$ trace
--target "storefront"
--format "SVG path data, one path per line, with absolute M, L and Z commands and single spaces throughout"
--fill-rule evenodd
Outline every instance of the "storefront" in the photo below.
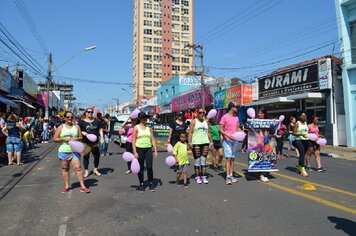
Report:
M 326 56 L 321 58 L 315 59 L 302 63 L 277 70 L 277 72 L 267 76 L 259 78 L 257 82 L 258 86 L 253 86 L 259 90 L 253 92 L 258 95 L 258 99 L 246 105 L 255 107 L 257 111 L 263 107 L 267 110 L 267 114 L 269 118 L 278 118 L 281 114 L 285 115 L 287 123 L 290 115 L 296 115 L 301 111 L 305 111 L 309 118 L 315 116 L 319 116 L 319 126 L 321 131 L 326 137 L 330 145 L 346 145 L 345 132 L 343 125 L 345 122 L 342 85 L 342 81 L 337 74 L 340 69 L 338 65 L 340 59 L 330 56 Z

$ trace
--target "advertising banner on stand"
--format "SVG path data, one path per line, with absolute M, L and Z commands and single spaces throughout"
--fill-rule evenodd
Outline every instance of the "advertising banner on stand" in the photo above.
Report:
M 169 132 L 170 128 L 168 124 L 153 124 L 152 129 L 153 129 L 153 133 L 155 137 L 167 137 L 169 136 Z
M 201 91 L 202 90 L 198 90 L 191 93 L 176 97 L 172 99 L 172 110 L 173 112 L 186 110 L 189 109 L 193 109 L 198 108 L 202 106 Z M 206 87 L 205 92 L 205 104 L 206 106 L 210 104 L 209 93 L 210 95 L 210 89 Z
M 218 91 L 214 93 L 214 108 L 217 109 L 222 109 L 227 108 L 229 103 L 234 101 L 237 105 L 241 106 L 246 103 L 252 102 L 252 85 L 246 85 L 248 84 L 244 85 L 241 85 L 226 89 Z
M 248 119 L 248 126 L 249 129 L 248 134 L 248 172 L 265 172 L 278 171 L 277 166 L 277 161 L 275 149 L 276 144 L 275 135 L 277 131 L 280 121 L 278 120 L 273 120 L 265 119 L 261 120 L 253 119 Z

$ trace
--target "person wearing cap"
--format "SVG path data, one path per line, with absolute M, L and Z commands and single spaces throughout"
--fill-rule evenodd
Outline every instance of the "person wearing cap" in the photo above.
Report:
M 138 114 L 138 118 L 139 123 L 133 128 L 132 137 L 132 143 L 133 153 L 135 157 L 139 161 L 140 165 L 140 172 L 138 173 L 139 185 L 139 189 L 140 193 L 144 193 L 144 162 L 146 162 L 146 167 L 148 178 L 150 191 L 153 192 L 156 190 L 153 184 L 153 155 L 156 159 L 158 157 L 157 148 L 155 140 L 152 129 L 146 126 L 147 118 L 151 117 L 142 111 Z M 154 155 L 152 152 L 152 146 L 154 150 Z
M 169 136 L 168 137 L 167 143 L 171 144 L 174 147 L 177 142 L 179 141 L 180 133 L 182 132 L 186 132 L 187 128 L 188 130 L 188 126 L 184 121 L 184 115 L 181 111 L 177 113 L 177 117 L 175 121 L 170 124 Z
M 233 139 L 232 135 L 236 132 L 240 130 L 239 119 L 237 115 L 238 110 L 234 102 L 230 102 L 228 105 L 228 113 L 224 115 L 221 119 L 220 124 L 220 132 L 223 137 L 223 142 L 222 144 L 224 152 L 224 156 L 226 160 L 226 184 L 231 186 L 231 183 L 236 183 L 237 179 L 233 176 L 234 160 L 236 158 L 238 145 L 238 141 Z
M 101 176 L 101 174 L 98 170 L 99 163 L 100 157 L 100 153 L 98 143 L 98 141 L 92 142 L 86 137 L 89 134 L 93 134 L 97 136 L 97 140 L 98 140 L 100 136 L 100 144 L 103 144 L 104 142 L 103 127 L 101 122 L 94 118 L 93 113 L 93 109 L 91 108 L 87 108 L 84 113 L 82 119 L 78 122 L 78 126 L 79 126 L 82 132 L 83 138 L 83 142 L 86 146 L 86 150 L 90 150 L 83 156 L 84 174 L 84 178 L 88 177 L 89 173 L 88 169 L 89 165 L 90 152 L 91 153 L 92 153 L 94 157 L 94 166 L 93 173 L 97 176 Z
M 197 110 L 198 118 L 193 119 L 190 125 L 190 131 L 188 137 L 188 144 L 190 149 L 192 150 L 195 161 L 194 165 L 195 173 L 196 177 L 195 178 L 197 185 L 202 183 L 207 184 L 208 182 L 206 175 L 206 159 L 208 155 L 209 151 L 209 143 L 211 147 L 213 145 L 212 136 L 211 138 L 210 128 L 204 116 L 206 111 L 202 108 Z

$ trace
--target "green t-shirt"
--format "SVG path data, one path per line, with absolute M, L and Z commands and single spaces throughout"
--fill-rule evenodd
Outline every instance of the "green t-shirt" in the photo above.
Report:
M 175 155 L 177 157 L 179 165 L 189 164 L 188 153 L 188 148 L 187 143 L 183 143 L 180 141 L 176 143 L 173 149 L 173 155 Z
M 220 141 L 220 130 L 219 132 L 220 125 L 211 125 L 210 123 L 210 130 L 212 137 L 213 141 Z

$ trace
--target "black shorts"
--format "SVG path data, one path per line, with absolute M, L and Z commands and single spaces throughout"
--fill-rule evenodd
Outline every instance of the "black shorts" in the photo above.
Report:
M 318 142 L 315 141 L 310 141 L 312 144 L 314 149 L 315 148 L 320 149 L 320 145 L 316 143 Z
M 222 144 L 220 140 L 218 141 L 213 140 L 214 149 L 217 150 L 221 149 L 222 148 Z

